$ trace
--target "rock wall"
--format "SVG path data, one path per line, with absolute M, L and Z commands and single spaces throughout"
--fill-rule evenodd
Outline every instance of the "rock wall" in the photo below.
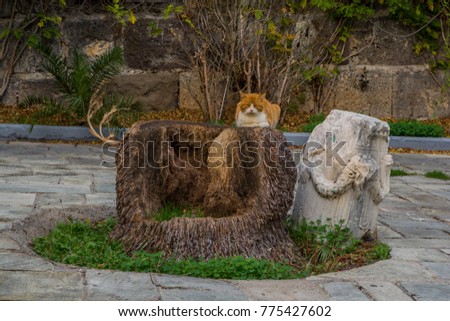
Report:
M 449 98 L 442 93 L 437 81 L 444 77 L 439 74 L 433 76 L 426 65 L 427 60 L 413 54 L 414 39 L 401 36 L 412 32 L 382 15 L 374 19 L 375 23 L 366 23 L 354 26 L 344 57 L 351 56 L 346 64 L 339 67 L 339 73 L 336 79 L 330 79 L 325 86 L 325 99 L 322 110 L 338 109 L 358 112 L 377 117 L 413 118 L 450 117 Z M 137 24 L 121 29 L 109 16 L 101 14 L 81 15 L 69 15 L 63 19 L 62 26 L 63 36 L 55 48 L 68 57 L 75 47 L 81 49 L 89 55 L 93 56 L 112 46 L 122 45 L 125 53 L 126 69 L 108 87 L 108 91 L 130 95 L 142 101 L 147 110 L 168 110 L 178 108 L 199 108 L 198 104 L 204 103 L 201 94 L 201 88 L 196 73 L 189 72 L 189 63 L 178 42 L 169 31 L 180 26 L 175 19 L 163 19 L 159 11 L 152 14 L 139 15 Z M 0 103 L 11 105 L 33 93 L 56 95 L 55 84 L 42 70 L 40 57 L 29 49 L 23 56 L 16 67 L 6 92 L 0 99 Z M 314 96 L 306 86 L 303 91 L 303 98 L 299 104 L 299 111 L 314 112 Z M 163 31 L 161 36 L 152 36 L 147 29 L 150 21 L 159 21 L 159 26 Z M 0 17 L 0 30 L 8 21 Z M 1 77 L 5 68 L 4 63 L 0 68 Z

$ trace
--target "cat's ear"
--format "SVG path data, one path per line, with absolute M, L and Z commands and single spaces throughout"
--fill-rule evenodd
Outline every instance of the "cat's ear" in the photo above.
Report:
M 260 95 L 264 100 L 266 97 L 266 93 L 261 93 Z
M 240 100 L 244 99 L 244 98 L 246 95 L 247 94 L 242 91 L 239 91 L 240 99 Z

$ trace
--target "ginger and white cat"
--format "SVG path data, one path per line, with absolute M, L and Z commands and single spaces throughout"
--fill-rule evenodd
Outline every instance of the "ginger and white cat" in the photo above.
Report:
M 252 93 L 246 94 L 241 92 L 240 97 L 240 101 L 237 105 L 236 114 L 236 123 L 237 127 L 270 127 L 275 128 L 280 118 L 280 105 L 270 103 L 265 97 L 265 94 Z

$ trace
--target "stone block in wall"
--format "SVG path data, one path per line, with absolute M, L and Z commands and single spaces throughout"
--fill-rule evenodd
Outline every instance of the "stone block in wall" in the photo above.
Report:
M 126 28 L 124 36 L 124 42 L 125 60 L 128 67 L 135 69 L 159 71 L 180 68 L 186 68 L 189 64 L 185 54 L 181 47 L 179 42 L 172 34 L 170 29 L 177 30 L 179 24 L 175 18 L 168 19 L 148 18 L 142 18 L 137 21 L 135 25 Z M 159 28 L 163 30 L 162 35 L 152 36 L 148 29 L 148 24 L 155 21 L 159 22 Z M 184 34 L 179 30 L 180 34 Z
M 201 89 L 201 83 L 199 77 L 196 72 L 190 71 L 185 72 L 181 72 L 179 75 L 179 107 L 185 109 L 201 109 L 202 106 L 206 106 L 205 99 Z
M 56 83 L 54 80 L 41 74 L 32 74 L 30 75 L 13 75 L 10 81 L 10 85 L 4 95 L 1 99 L 1 102 L 6 105 L 16 105 L 18 99 L 20 101 L 31 95 L 39 95 L 44 96 L 55 97 L 59 95 L 59 91 L 57 90 Z
M 441 88 L 429 70 L 424 66 L 410 66 L 410 67 L 399 69 L 395 74 L 393 84 L 393 117 L 400 119 L 415 119 L 441 117 L 449 117 L 450 111 L 448 104 L 448 97 L 442 93 Z
M 104 15 L 99 15 L 81 16 L 80 15 L 63 20 L 62 31 L 64 36 L 64 40 L 72 52 L 75 49 L 86 50 L 84 49 L 96 43 L 103 42 L 109 43 L 114 41 L 118 41 L 121 37 L 120 32 L 120 28 L 111 18 Z
M 386 18 L 382 18 L 374 21 L 373 23 L 369 22 L 358 22 L 352 29 L 351 35 L 343 57 L 352 56 L 348 63 L 355 65 L 394 65 L 392 66 L 423 64 L 423 57 L 417 56 L 414 52 L 414 47 L 415 41 L 413 37 L 401 37 L 412 32 L 399 23 Z
M 372 66 L 344 66 L 340 68 L 340 74 L 334 83 L 328 82 L 329 85 L 325 88 L 325 93 L 332 89 L 330 97 L 325 106 L 325 110 L 337 109 L 356 112 L 376 117 L 385 117 L 391 115 L 392 92 L 392 82 L 393 74 L 389 69 L 384 67 L 376 68 Z
M 178 104 L 178 74 L 169 72 L 159 72 L 155 73 L 131 74 L 117 76 L 107 85 L 107 92 L 119 95 L 129 96 L 142 102 L 144 106 L 144 111 L 152 111 L 169 110 L 177 108 Z

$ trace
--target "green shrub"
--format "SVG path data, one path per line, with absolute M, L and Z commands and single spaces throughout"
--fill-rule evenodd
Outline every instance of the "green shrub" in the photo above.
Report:
M 450 180 L 450 176 L 440 171 L 430 171 L 432 172 L 427 172 L 425 175 L 426 177 L 431 178 L 445 180 Z
M 394 123 L 389 122 L 390 130 L 390 136 L 405 136 L 428 137 L 445 137 L 445 130 L 442 126 L 435 124 L 429 124 L 413 120 L 414 121 L 401 121 Z
M 410 174 L 402 170 L 398 169 L 391 169 L 390 174 L 391 177 L 398 176 L 406 176 L 410 175 Z
M 313 114 L 308 117 L 308 123 L 302 126 L 300 130 L 302 132 L 307 132 L 309 133 L 313 131 L 315 127 L 321 123 L 325 120 L 326 116 L 324 113 L 320 113 L 318 114 Z

